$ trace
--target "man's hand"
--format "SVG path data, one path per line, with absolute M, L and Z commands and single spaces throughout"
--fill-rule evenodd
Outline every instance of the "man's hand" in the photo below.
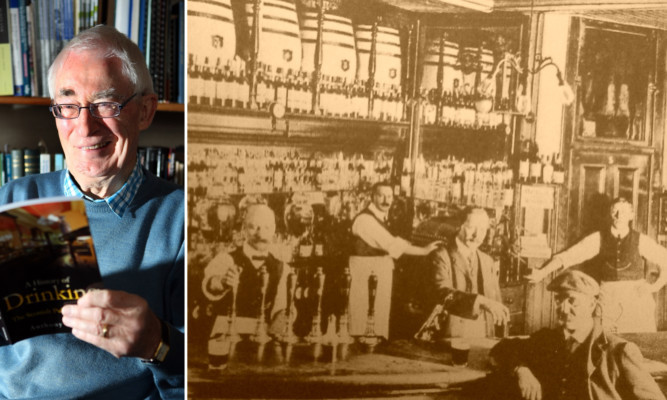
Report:
M 231 267 L 233 268 L 228 268 L 228 269 L 223 280 L 223 284 L 228 288 L 234 288 L 238 287 L 239 281 L 239 276 L 240 274 L 238 268 L 235 266 Z
M 503 304 L 497 301 L 491 299 L 487 297 L 481 295 L 478 296 L 479 302 L 479 307 L 483 310 L 489 312 L 492 316 L 495 324 L 498 325 L 505 324 L 509 323 L 510 317 L 510 313 L 508 308 Z
M 540 269 L 532 269 L 531 274 L 525 275 L 524 279 L 528 280 L 528 282 L 533 283 L 538 283 L 545 279 L 550 273 L 554 271 L 559 269 L 562 265 L 562 263 L 555 259 L 553 259 L 550 261 Z
M 520 366 L 515 370 L 515 374 L 517 378 L 520 391 L 522 398 L 526 400 L 542 400 L 542 392 L 541 385 L 530 369 L 524 366 Z
M 443 246 L 445 242 L 441 241 L 435 241 L 430 243 L 424 247 L 425 255 L 427 255 L 434 251 L 435 250 Z
M 121 291 L 105 290 L 95 290 L 89 292 L 78 300 L 77 305 L 67 305 L 62 308 L 63 324 L 71 328 L 74 336 L 107 351 L 116 357 L 138 357 L 147 359 L 152 357 L 161 339 L 161 328 L 159 319 L 150 309 L 144 299 L 136 295 Z

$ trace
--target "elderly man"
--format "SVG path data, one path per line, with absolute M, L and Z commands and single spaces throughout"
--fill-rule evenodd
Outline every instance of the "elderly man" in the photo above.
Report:
M 387 223 L 389 211 L 394 199 L 392 186 L 385 182 L 379 182 L 372 186 L 371 203 L 355 217 L 351 229 L 353 236 L 352 254 L 349 259 L 350 272 L 352 277 L 350 293 L 350 334 L 360 336 L 371 332 L 366 332 L 367 323 L 370 305 L 368 288 L 370 276 L 377 278 L 377 284 L 374 313 L 374 333 L 378 336 L 387 338 L 389 334 L 389 319 L 394 265 L 393 260 L 403 255 L 426 256 L 438 247 L 442 242 L 436 241 L 422 247 L 416 246 L 402 238 L 391 233 Z
M 445 302 L 447 313 L 443 315 L 444 319 L 441 323 L 442 335 L 446 337 L 495 337 L 494 324 L 502 325 L 509 321 L 509 309 L 503 305 L 499 284 L 497 263 L 488 255 L 480 251 L 479 247 L 485 240 L 490 223 L 488 215 L 483 208 L 466 208 L 462 214 L 462 222 L 454 241 L 447 246 L 431 254 L 432 273 L 435 290 L 434 298 L 438 303 Z M 450 301 L 444 301 L 448 296 Z
M 288 270 L 281 262 L 268 251 L 274 238 L 276 225 L 274 212 L 267 205 L 259 204 L 249 206 L 244 217 L 243 229 L 245 238 L 244 244 L 230 253 L 220 253 L 211 260 L 205 268 L 202 289 L 207 299 L 216 303 L 215 309 L 218 315 L 212 329 L 209 342 L 209 363 L 212 368 L 224 368 L 224 355 L 228 354 L 229 346 L 227 334 L 233 332 L 240 334 L 277 333 L 280 327 L 270 324 L 265 332 L 257 332 L 257 318 L 261 316 L 267 322 L 274 322 L 273 317 L 286 306 L 285 280 Z M 229 327 L 229 316 L 232 311 L 236 314 L 235 327 Z M 262 289 L 266 290 L 263 298 Z M 266 287 L 262 288 L 264 279 Z
M 611 399 L 620 400 L 643 399 L 665 399 L 658 386 L 643 364 L 643 358 L 636 345 L 604 331 L 599 323 L 599 312 L 598 297 L 601 289 L 594 279 L 580 271 L 568 270 L 555 278 L 547 288 L 555 293 L 558 327 L 542 329 L 526 339 L 504 339 L 492 349 L 490 356 L 504 378 L 494 393 L 504 392 L 505 398 L 520 398 L 532 400 L 566 399 L 570 400 L 589 399 Z
M 655 301 L 652 295 L 667 283 L 667 250 L 648 236 L 640 233 L 631 228 L 631 222 L 634 218 L 634 209 L 632 204 L 622 197 L 612 201 L 610 209 L 610 228 L 592 233 L 573 246 L 555 256 L 541 269 L 533 271 L 527 278 L 533 282 L 538 282 L 561 267 L 568 268 L 582 263 L 582 270 L 592 276 L 600 283 L 604 301 L 605 311 L 603 323 L 608 329 L 618 332 L 653 332 L 657 330 L 655 315 Z M 646 280 L 645 273 L 644 258 L 660 266 L 660 273 L 657 281 L 651 283 Z
M 49 89 L 52 99 L 51 109 L 67 161 L 67 170 L 27 177 L 13 181 L 0 189 L 0 204 L 35 198 L 54 196 L 76 196 L 84 199 L 105 289 L 91 292 L 80 298 L 77 304 L 62 307 L 63 324 L 72 328 L 72 333 L 39 336 L 0 349 L 0 397 L 65 399 L 80 398 L 108 399 L 135 398 L 184 398 L 184 194 L 182 188 L 159 179 L 142 168 L 136 159 L 139 134 L 151 124 L 157 105 L 149 71 L 138 47 L 110 26 L 98 26 L 84 31 L 68 43 L 55 60 L 49 71 Z

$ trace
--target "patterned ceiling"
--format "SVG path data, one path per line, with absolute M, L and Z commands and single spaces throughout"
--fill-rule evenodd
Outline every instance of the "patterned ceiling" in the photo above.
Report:
M 473 3 L 493 3 L 493 10 L 504 11 L 520 11 L 526 13 L 530 12 L 531 7 L 536 11 L 546 11 L 563 12 L 608 21 L 667 30 L 667 0 L 493 0 L 463 0 Z M 477 12 L 465 7 L 451 5 L 458 2 L 457 0 L 379 0 L 380 2 L 418 13 L 464 13 Z

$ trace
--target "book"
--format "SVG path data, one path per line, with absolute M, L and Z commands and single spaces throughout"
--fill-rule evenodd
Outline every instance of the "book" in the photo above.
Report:
M 23 83 L 23 96 L 32 96 L 31 76 L 30 65 L 30 48 L 28 34 L 28 29 L 26 4 L 26 0 L 19 0 L 19 27 L 21 51 L 21 59 Z
M 12 180 L 20 178 L 24 176 L 24 156 L 23 149 L 12 149 L 11 152 L 12 177 Z
M 23 165 L 24 169 L 24 176 L 35 174 L 38 174 L 40 169 L 39 162 L 39 152 L 37 149 L 25 148 L 24 151 L 24 161 Z
M 61 170 L 65 168 L 64 155 L 63 153 L 56 153 L 54 156 L 54 171 L 56 171 Z
M 47 173 L 52 171 L 52 155 L 48 153 L 42 153 L 39 155 L 40 159 L 40 168 L 39 172 L 42 173 Z
M 0 242 L 0 264 L 3 271 L 3 278 L 0 282 L 0 345 L 6 345 L 39 335 L 68 332 L 72 330 L 62 324 L 61 306 L 73 303 L 91 289 L 102 288 L 102 281 L 83 199 L 68 197 L 55 197 L 14 203 L 0 207 L 0 228 L 3 232 Z
M 9 0 L 10 24 L 11 51 L 12 55 L 12 68 L 13 72 L 14 94 L 16 96 L 24 96 L 22 57 L 21 54 L 21 40 L 19 16 L 19 0 Z
M 14 95 L 12 68 L 11 40 L 10 35 L 10 26 L 9 5 L 8 0 L 0 0 L 0 95 Z

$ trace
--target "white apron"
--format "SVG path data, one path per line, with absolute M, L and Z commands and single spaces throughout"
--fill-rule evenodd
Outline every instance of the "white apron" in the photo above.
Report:
M 372 272 L 376 273 L 378 280 L 377 293 L 375 301 L 374 326 L 375 335 L 388 338 L 389 328 L 389 321 L 392 293 L 393 272 L 394 264 L 392 258 L 388 256 L 350 256 L 349 261 L 351 280 L 349 306 L 349 331 L 352 336 L 362 336 L 366 334 L 369 307 L 368 286 L 368 280 Z
M 657 327 L 655 312 L 656 305 L 653 295 L 649 293 L 640 294 L 637 290 L 636 287 L 645 281 L 641 280 L 617 281 L 601 282 L 602 323 L 604 327 L 613 332 L 619 333 L 640 332 L 657 332 Z

